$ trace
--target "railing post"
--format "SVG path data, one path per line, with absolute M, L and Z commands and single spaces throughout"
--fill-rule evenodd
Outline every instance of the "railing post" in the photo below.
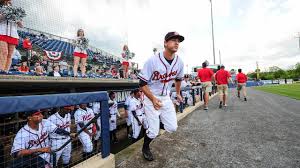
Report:
M 53 155 L 52 158 L 52 165 L 53 163 L 52 167 L 55 168 L 57 167 L 57 162 L 56 164 L 57 157 L 56 159 L 57 155 L 56 157 L 56 152 L 53 152 L 52 155 Z
M 110 140 L 109 123 L 109 113 L 108 100 L 104 101 L 101 101 L 101 135 L 101 140 L 102 138 L 101 145 L 101 150 L 102 158 L 104 158 L 110 155 Z
M 193 102 L 193 106 L 195 106 L 195 100 L 196 102 L 195 93 L 195 89 L 192 88 L 192 94 Z
M 203 101 L 203 97 L 202 88 L 200 88 L 200 100 Z

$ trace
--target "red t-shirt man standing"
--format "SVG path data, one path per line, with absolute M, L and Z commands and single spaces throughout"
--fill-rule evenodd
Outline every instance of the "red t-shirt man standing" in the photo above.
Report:
M 226 107 L 227 106 L 226 101 L 228 93 L 228 81 L 230 80 L 232 84 L 232 81 L 230 73 L 226 70 L 224 65 L 222 65 L 220 70 L 216 72 L 215 78 L 217 85 L 217 87 L 219 95 L 220 101 L 219 108 L 222 108 L 222 106 Z
M 237 84 L 238 98 L 240 98 L 240 91 L 242 91 L 244 97 L 244 101 L 247 101 L 246 94 L 246 83 L 248 78 L 247 77 L 243 72 L 242 74 L 242 69 L 238 69 L 238 73 L 239 72 L 236 77 Z
M 202 89 L 204 94 L 204 110 L 208 110 L 209 93 L 210 92 L 212 91 L 212 85 L 211 81 L 213 80 L 213 71 L 209 68 L 207 68 L 207 63 L 205 62 L 203 63 L 202 64 L 202 69 L 198 70 L 198 76 L 200 80 L 202 85 Z

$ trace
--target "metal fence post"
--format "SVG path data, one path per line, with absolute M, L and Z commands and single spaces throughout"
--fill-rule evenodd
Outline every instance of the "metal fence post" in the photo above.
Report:
M 203 97 L 202 88 L 200 88 L 200 100 L 203 101 Z
M 110 155 L 110 140 L 109 123 L 109 112 L 108 101 L 101 101 L 101 106 L 100 106 L 102 110 L 101 111 L 101 140 L 102 138 L 101 145 L 101 150 L 102 158 L 104 158 Z
M 192 94 L 193 102 L 193 106 L 195 106 L 195 100 L 196 102 L 195 93 L 195 89 L 192 89 Z
M 56 168 L 57 166 L 56 159 L 57 161 L 56 156 L 57 158 L 56 153 L 55 151 L 52 155 L 53 155 L 52 158 L 52 160 L 53 168 Z

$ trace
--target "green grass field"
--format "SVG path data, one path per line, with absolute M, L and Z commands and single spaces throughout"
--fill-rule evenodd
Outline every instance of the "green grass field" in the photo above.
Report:
M 285 96 L 299 100 L 300 100 L 300 83 L 298 83 L 296 84 L 278 85 L 271 85 L 267 86 L 255 87 L 255 89 L 259 90 L 276 94 L 280 95 Z

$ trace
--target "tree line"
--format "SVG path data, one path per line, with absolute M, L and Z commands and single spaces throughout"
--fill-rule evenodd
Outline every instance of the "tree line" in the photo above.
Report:
M 264 72 L 260 72 L 259 75 L 259 79 L 263 80 L 267 80 L 284 79 L 292 79 L 296 81 L 300 80 L 300 61 L 290 68 L 286 70 L 282 69 L 277 66 L 273 66 L 268 69 L 268 71 Z M 251 78 L 256 79 L 257 75 L 258 74 L 255 72 L 259 71 L 259 69 L 254 72 L 250 73 L 247 74 L 249 78 Z

